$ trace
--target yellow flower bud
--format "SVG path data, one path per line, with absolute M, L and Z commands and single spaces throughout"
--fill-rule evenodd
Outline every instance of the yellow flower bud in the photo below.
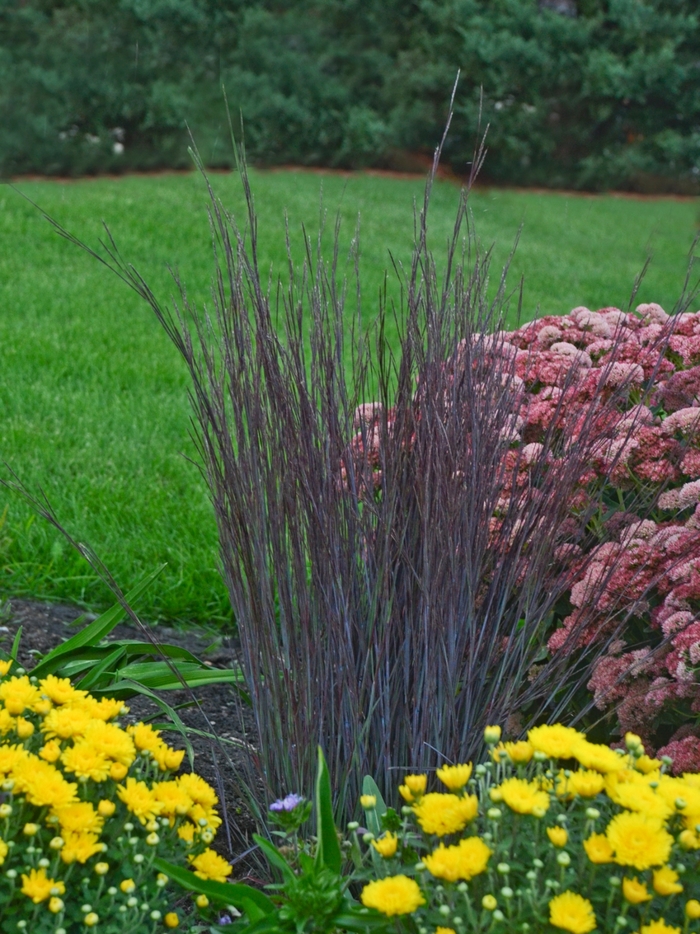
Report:
M 631 732 L 627 732 L 625 735 L 625 742 L 626 748 L 630 751 L 635 750 L 642 746 L 642 742 L 641 738 L 637 735 Z
M 482 899 L 482 907 L 488 911 L 492 911 L 496 909 L 497 905 L 497 901 L 495 897 L 491 894 L 486 894 Z
M 94 912 L 89 912 L 85 917 L 83 923 L 88 927 L 92 927 L 98 924 L 99 920 L 99 916 Z
M 110 800 L 104 799 L 99 802 L 97 810 L 100 815 L 107 818 L 112 816 L 115 813 L 116 807 L 115 803 Z
M 651 900 L 652 896 L 648 891 L 644 883 L 635 878 L 632 879 L 625 877 L 622 882 L 622 892 L 625 899 L 632 904 L 639 904 Z
M 23 739 L 31 736 L 34 732 L 34 725 L 28 720 L 20 716 L 17 718 L 16 729 L 18 736 Z
M 384 858 L 390 858 L 394 856 L 397 850 L 398 844 L 398 837 L 390 832 L 386 832 L 379 840 L 371 840 L 371 844 L 378 853 Z
M 497 744 L 500 740 L 502 732 L 501 727 L 496 725 L 486 726 L 484 733 L 484 739 L 487 745 L 491 746 Z
M 685 911 L 686 917 L 692 920 L 700 919 L 700 900 L 692 899 L 687 901 L 685 907 Z
M 547 835 L 551 843 L 556 847 L 564 847 L 568 840 L 568 834 L 566 828 L 559 826 L 548 828 L 546 829 Z
M 34 836 L 39 830 L 39 825 L 35 823 L 26 823 L 23 828 L 23 834 L 27 836 Z
M 128 767 L 119 762 L 113 762 L 110 768 L 110 777 L 115 781 L 121 781 L 127 775 Z
M 360 803 L 362 808 L 366 810 L 373 810 L 376 806 L 377 801 L 375 795 L 362 795 L 360 798 Z
M 98 862 L 94 867 L 95 873 L 101 876 L 106 874 L 108 872 L 110 867 L 108 863 L 104 862 Z
M 121 891 L 125 894 L 129 894 L 133 892 L 136 887 L 135 883 L 133 879 L 126 879 L 121 882 L 119 886 Z
M 8 804 L 0 804 L 0 818 L 8 818 L 12 813 L 12 806 Z
M 179 923 L 178 915 L 174 912 L 170 912 L 165 915 L 163 920 L 167 928 L 173 929 L 177 927 Z
M 405 776 L 404 783 L 410 790 L 416 796 L 422 795 L 425 791 L 427 786 L 427 775 L 423 774 L 413 774 Z
M 207 896 L 203 894 L 201 894 L 196 897 L 195 902 L 198 908 L 206 908 L 209 904 L 209 900 Z
M 158 833 L 153 832 L 148 834 L 145 841 L 148 846 L 155 846 L 159 843 L 160 839 Z
M 50 898 L 48 905 L 49 911 L 56 914 L 62 911 L 64 907 L 64 903 L 62 899 L 55 896 Z
M 682 849 L 687 850 L 696 849 L 700 848 L 700 841 L 694 832 L 686 829 L 681 832 L 678 837 L 678 842 Z M 2 806 L 0 806 L 0 813 L 2 809 Z

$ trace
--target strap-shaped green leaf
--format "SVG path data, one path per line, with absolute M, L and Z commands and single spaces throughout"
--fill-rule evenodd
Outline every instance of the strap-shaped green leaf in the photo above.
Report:
M 237 883 L 223 883 L 200 879 L 193 872 L 177 866 L 158 857 L 153 860 L 154 867 L 168 876 L 185 889 L 205 895 L 211 900 L 223 905 L 231 905 L 246 914 L 251 921 L 257 921 L 274 912 L 275 908 L 273 902 L 267 895 L 248 885 Z
M 39 678 L 44 677 L 59 668 L 71 653 L 88 645 L 95 646 L 112 631 L 126 615 L 124 610 L 120 604 L 116 604 L 79 632 L 43 657 L 33 669 L 32 674 Z M 163 564 L 133 588 L 125 597 L 125 602 L 130 604 L 139 598 L 167 565 Z
M 253 838 L 267 858 L 270 864 L 280 870 L 287 881 L 294 879 L 294 874 L 290 866 L 272 843 L 259 835 L 253 833 Z
M 316 783 L 316 797 L 317 843 L 316 864 L 321 868 L 325 867 L 340 875 L 342 861 L 341 852 L 334 820 L 330 778 L 325 758 L 322 749 L 318 746 L 318 767 Z

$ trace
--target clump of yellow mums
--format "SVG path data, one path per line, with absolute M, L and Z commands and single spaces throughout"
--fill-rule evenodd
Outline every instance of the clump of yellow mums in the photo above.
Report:
M 215 791 L 196 773 L 178 773 L 185 752 L 169 747 L 158 730 L 145 723 L 129 724 L 122 722 L 128 711 L 121 700 L 94 696 L 73 686 L 69 680 L 50 675 L 40 681 L 13 666 L 12 660 L 0 660 L 0 930 L 5 934 L 17 932 L 60 932 L 74 934 L 87 930 L 145 934 L 178 928 L 181 919 L 172 906 L 178 895 L 167 877 L 153 868 L 156 856 L 191 869 L 199 878 L 226 881 L 232 867 L 210 847 L 220 822 Z
M 700 774 L 672 777 L 669 763 L 647 757 L 640 737 L 628 734 L 620 750 L 594 743 L 576 729 L 557 724 L 534 727 L 525 738 L 502 742 L 500 727 L 487 727 L 484 738 L 488 752 L 485 762 L 440 765 L 433 773 L 412 771 L 401 783 L 399 810 L 388 809 L 376 795 L 362 797 L 367 821 L 381 832 L 365 836 L 372 856 L 370 878 L 360 895 L 364 907 L 389 917 L 397 930 L 466 934 L 536 934 L 563 931 L 573 934 L 687 934 L 700 931 Z

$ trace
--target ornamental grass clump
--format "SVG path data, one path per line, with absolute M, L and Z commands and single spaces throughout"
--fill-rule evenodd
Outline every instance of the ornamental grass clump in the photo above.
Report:
M 366 824 L 377 832 L 363 834 L 374 868 L 359 897 L 371 914 L 393 918 L 397 930 L 449 933 L 566 931 L 572 934 L 635 932 L 642 934 L 672 934 L 700 930 L 700 775 L 692 773 L 674 777 L 667 772 L 671 762 L 649 758 L 638 736 L 628 732 L 623 750 L 592 743 L 578 730 L 558 724 L 532 728 L 524 741 L 501 743 L 498 727 L 485 731 L 489 757 L 483 764 L 446 766 L 435 773 L 442 790 L 432 791 L 426 775 L 407 775 L 399 790 L 404 803 L 400 814 L 386 807 L 377 793 L 362 796 Z M 366 790 L 374 787 L 370 779 L 365 780 Z
M 176 775 L 185 753 L 169 747 L 154 728 L 146 724 L 121 725 L 120 720 L 128 711 L 121 700 L 93 696 L 52 674 L 41 680 L 29 676 L 9 660 L 0 662 L 0 928 L 4 934 L 27 932 L 34 934 L 76 934 L 91 930 L 105 934 L 150 934 L 178 927 L 180 920 L 172 905 L 181 894 L 153 865 L 157 859 L 191 869 L 198 878 L 224 882 L 232 869 L 210 846 L 221 820 L 216 812 L 217 796 L 211 787 L 195 773 Z

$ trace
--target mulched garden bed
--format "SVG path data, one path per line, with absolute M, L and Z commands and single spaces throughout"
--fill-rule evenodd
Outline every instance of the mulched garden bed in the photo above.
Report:
M 219 811 L 224 822 L 213 846 L 234 865 L 236 879 L 258 882 L 254 863 L 246 858 L 247 842 L 255 828 L 244 799 L 237 789 L 236 772 L 250 756 L 256 742 L 250 710 L 240 704 L 236 691 L 231 685 L 221 684 L 198 689 L 195 694 L 201 709 L 193 703 L 191 694 L 185 690 L 164 692 L 161 696 L 170 706 L 189 705 L 177 711 L 187 727 L 216 735 L 220 742 L 192 733 L 188 736 L 194 750 L 196 771 L 215 788 L 220 799 Z M 90 616 L 76 627 L 75 622 L 82 614 L 76 607 L 19 599 L 5 601 L 0 610 L 0 649 L 8 654 L 20 625 L 22 629 L 18 660 L 29 671 L 37 655 L 44 654 L 70 637 L 95 617 Z M 197 630 L 172 629 L 163 625 L 150 628 L 151 636 L 158 641 L 183 647 L 213 667 L 227 668 L 234 666 L 238 648 L 236 640 L 224 635 Z M 166 718 L 149 698 L 135 697 L 127 702 L 130 712 L 127 718 L 133 722 L 156 715 L 160 723 Z M 132 625 L 122 624 L 114 629 L 109 639 L 138 639 L 145 642 L 145 633 Z M 167 740 L 174 747 L 183 748 L 182 736 L 176 731 L 168 733 Z M 190 770 L 186 756 L 181 770 Z

